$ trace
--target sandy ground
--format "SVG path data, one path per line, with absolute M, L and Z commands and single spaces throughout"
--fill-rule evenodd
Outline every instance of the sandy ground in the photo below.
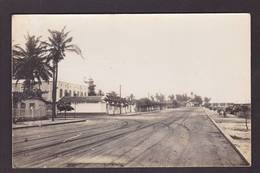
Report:
M 215 121 L 225 132 L 231 136 L 236 147 L 237 146 L 242 152 L 242 153 L 251 164 L 251 119 L 248 120 L 248 131 L 246 128 L 245 123 L 245 119 L 243 118 L 239 118 L 233 115 L 228 114 L 226 118 L 225 119 L 222 115 L 218 115 L 215 111 L 206 110 L 210 113 L 210 115 Z
M 241 157 L 210 120 L 202 108 L 182 108 L 153 113 L 149 113 L 132 116 L 88 116 L 86 122 L 50 126 L 21 129 L 13 130 L 13 167 L 18 168 L 78 168 L 101 167 L 210 167 L 248 166 Z

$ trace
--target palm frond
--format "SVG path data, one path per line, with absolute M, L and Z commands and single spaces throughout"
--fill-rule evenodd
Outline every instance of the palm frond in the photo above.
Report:
M 27 81 L 31 82 L 32 86 L 36 83 L 35 79 L 39 83 L 41 83 L 43 79 L 44 81 L 48 81 L 51 76 L 51 68 L 49 68 L 50 65 L 48 64 L 47 57 L 47 50 L 46 52 L 47 45 L 40 40 L 41 37 L 30 36 L 29 34 L 24 38 L 26 38 L 26 42 L 24 48 L 18 45 L 13 46 L 13 76 L 16 80 L 16 82 L 19 82 L 19 80 L 24 79 Z
M 67 51 L 73 52 L 81 56 L 81 58 L 85 59 L 85 58 L 82 53 L 81 49 L 76 45 L 74 44 L 70 44 L 72 45 L 68 45 L 66 48 Z

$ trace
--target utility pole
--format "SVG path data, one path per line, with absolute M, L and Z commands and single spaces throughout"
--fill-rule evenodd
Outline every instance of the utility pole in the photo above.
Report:
M 119 90 L 120 96 L 120 101 L 121 99 L 121 83 L 120 86 L 120 92 Z M 120 102 L 120 115 L 121 113 L 121 100 Z

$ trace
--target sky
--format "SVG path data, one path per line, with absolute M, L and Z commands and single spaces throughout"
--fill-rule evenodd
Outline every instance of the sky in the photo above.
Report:
M 142 14 L 76 15 L 14 15 L 12 18 L 12 36 L 13 44 L 19 44 L 23 46 L 25 41 L 24 36 L 28 33 L 31 35 L 41 36 L 41 39 L 45 41 L 49 37 L 48 29 L 55 30 L 61 30 L 65 25 L 67 31 L 70 31 L 70 36 L 73 36 L 73 43 L 80 47 L 85 58 L 83 59 L 78 55 L 71 53 L 67 53 L 65 59 L 59 63 L 59 80 L 75 83 L 82 84 L 84 77 L 93 78 L 97 86 L 96 89 L 100 89 L 105 92 L 114 91 L 119 92 L 119 86 L 122 85 L 122 96 L 127 96 L 133 93 L 136 98 L 146 97 L 160 93 L 167 95 L 172 94 L 189 94 L 192 92 L 203 97 L 207 96 L 211 98 L 211 102 L 233 102 L 238 103 L 247 102 L 251 102 L 251 80 L 250 21 L 250 15 L 245 13 L 235 14 Z

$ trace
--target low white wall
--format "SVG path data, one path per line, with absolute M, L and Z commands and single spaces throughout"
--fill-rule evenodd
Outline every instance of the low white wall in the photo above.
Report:
M 76 104 L 72 103 L 71 105 L 74 109 L 74 110 L 67 112 L 74 113 L 101 113 L 116 114 L 120 114 L 120 108 L 118 107 L 110 106 L 106 107 L 106 103 L 100 102 L 98 103 L 80 103 Z M 135 105 L 133 105 L 126 107 L 122 107 L 121 109 L 121 113 L 124 114 L 128 113 L 132 113 L 136 112 L 136 108 Z
M 100 102 L 98 103 L 83 103 L 73 104 L 72 102 L 71 106 L 75 109 L 69 112 L 84 113 L 106 113 L 106 103 L 102 103 Z
M 121 114 L 133 113 L 136 112 L 136 109 L 135 105 L 130 105 L 126 107 L 121 107 Z M 110 115 L 116 114 L 120 114 L 120 107 L 108 106 L 108 114 L 112 114 Z

